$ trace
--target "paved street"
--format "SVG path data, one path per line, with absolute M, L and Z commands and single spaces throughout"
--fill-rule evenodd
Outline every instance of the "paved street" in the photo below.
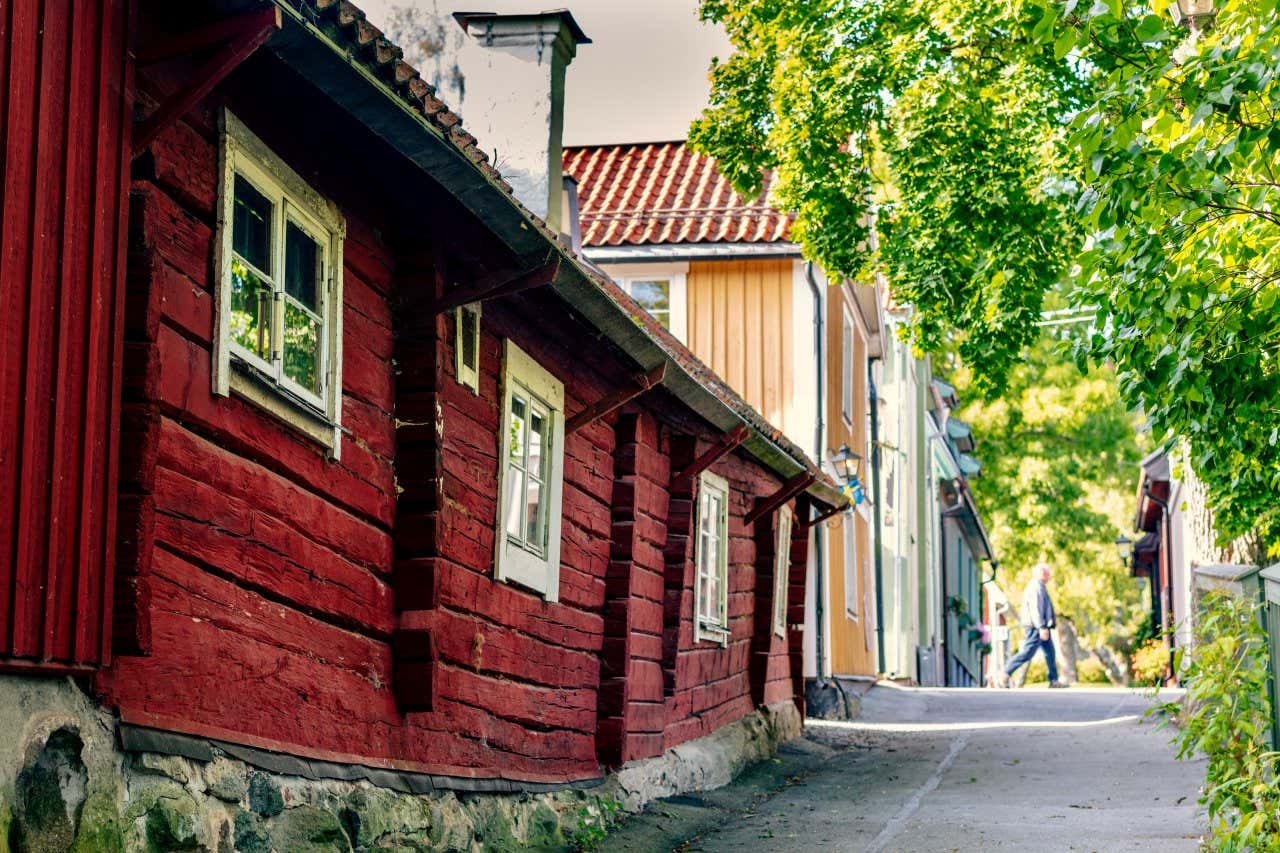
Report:
M 1009 850 L 1048 851 L 1193 851 L 1198 849 L 1199 819 L 1195 802 L 1203 767 L 1175 761 L 1168 731 L 1141 717 L 1150 701 L 1138 692 L 1114 689 L 941 690 L 876 687 L 864 699 L 862 718 L 854 723 L 810 722 L 805 740 L 785 748 L 781 763 L 751 774 L 724 790 L 664 804 L 606 844 L 605 850 L 680 849 L 705 851 L 792 850 L 890 851 Z

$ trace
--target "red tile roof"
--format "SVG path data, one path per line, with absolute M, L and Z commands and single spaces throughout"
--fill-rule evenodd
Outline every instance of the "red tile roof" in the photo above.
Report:
M 564 171 L 578 181 L 584 246 L 611 246 L 623 244 L 719 243 L 768 243 L 788 240 L 792 216 L 774 209 L 768 201 L 774 176 L 766 175 L 764 189 L 756 200 L 743 199 L 717 170 L 713 159 L 690 149 L 684 141 L 673 142 L 574 147 L 564 150 Z

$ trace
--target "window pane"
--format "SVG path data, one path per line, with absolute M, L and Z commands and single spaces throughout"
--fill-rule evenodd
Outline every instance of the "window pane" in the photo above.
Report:
M 530 409 L 529 424 L 529 448 L 527 468 L 531 475 L 541 478 L 545 478 L 543 467 L 544 454 L 548 441 L 546 425 L 547 421 L 545 412 L 533 405 Z
M 290 300 L 286 299 L 284 308 L 283 351 L 284 371 L 289 378 L 315 394 L 320 394 L 320 325 L 310 314 L 299 308 Z
M 706 612 L 712 620 L 718 620 L 719 610 L 720 581 L 718 568 L 719 562 L 719 543 L 717 537 L 713 534 L 709 534 L 707 540 L 708 544 L 707 551 L 707 605 Z
M 269 359 L 271 351 L 270 330 L 270 316 L 272 292 L 271 284 L 256 274 L 238 257 L 233 256 L 231 263 L 231 315 L 229 319 L 230 335 L 238 344 L 264 359 Z
M 848 613 L 857 617 L 859 611 L 858 604 L 858 574 L 856 542 L 856 534 L 853 519 L 846 517 L 843 521 L 843 552 L 845 587 L 845 606 Z
M 670 282 L 665 280 L 642 280 L 631 282 L 629 286 L 630 295 L 638 304 L 652 315 L 665 327 L 670 327 Z
M 311 310 L 318 312 L 319 308 L 317 299 L 319 282 L 321 277 L 320 263 L 321 257 L 320 246 L 305 232 L 290 221 L 286 227 L 285 250 L 285 288 L 287 293 Z
M 526 529 L 525 539 L 527 543 L 540 551 L 543 543 L 542 528 L 542 506 L 543 485 L 531 476 L 527 476 L 527 483 L 525 491 Z
M 697 612 L 699 616 L 704 616 L 710 613 L 709 583 L 710 573 L 708 560 L 709 538 L 705 530 L 701 532 L 699 545 L 698 590 Z
M 463 308 L 460 313 L 460 319 L 461 327 L 460 334 L 462 341 L 462 363 L 473 370 L 477 368 L 478 362 L 476 348 L 477 319 L 474 311 Z
M 847 420 L 852 419 L 853 401 L 853 377 L 854 373 L 853 356 L 853 329 L 849 318 L 846 314 L 843 318 L 842 336 L 842 413 Z
M 511 421 L 509 425 L 509 454 L 512 464 L 525 468 L 526 415 L 527 403 L 520 395 L 513 394 L 511 405 Z
M 237 173 L 234 184 L 233 224 L 232 247 L 234 252 L 268 275 L 272 275 L 270 237 L 273 209 L 271 201 L 261 194 L 245 179 Z
M 518 540 L 523 540 L 522 512 L 524 505 L 523 499 L 524 487 L 524 472 L 513 464 L 508 467 L 508 481 L 507 504 L 505 514 L 505 526 L 508 536 Z

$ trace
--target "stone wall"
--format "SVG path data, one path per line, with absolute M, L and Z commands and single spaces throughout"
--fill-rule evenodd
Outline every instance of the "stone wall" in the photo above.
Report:
M 96 851 L 209 850 L 227 851 L 368 850 L 557 850 L 571 847 L 582 824 L 598 821 L 602 803 L 636 811 L 655 798 L 722 786 L 752 763 L 772 756 L 778 744 L 801 734 L 801 719 L 790 701 L 757 711 L 707 737 L 685 743 L 655 758 L 629 763 L 596 788 L 498 794 L 450 791 L 416 794 L 364 781 L 310 778 L 264 770 L 212 746 L 203 758 L 122 750 L 117 744 L 116 723 L 72 681 L 0 675 L 0 730 L 16 736 L 0 739 L 0 851 Z

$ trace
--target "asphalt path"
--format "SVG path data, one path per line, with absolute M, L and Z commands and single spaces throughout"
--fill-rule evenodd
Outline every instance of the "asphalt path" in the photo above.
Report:
M 785 749 L 774 766 L 700 799 L 683 798 L 648 817 L 648 837 L 644 825 L 605 844 L 605 850 L 791 851 L 988 851 L 1198 851 L 1204 821 L 1195 802 L 1203 776 L 1202 763 L 1176 761 L 1168 729 L 1144 714 L 1152 699 L 1140 692 L 1121 689 L 915 689 L 879 685 L 864 696 L 860 720 L 850 723 L 809 721 L 804 740 Z M 664 836 L 661 815 L 673 817 Z

